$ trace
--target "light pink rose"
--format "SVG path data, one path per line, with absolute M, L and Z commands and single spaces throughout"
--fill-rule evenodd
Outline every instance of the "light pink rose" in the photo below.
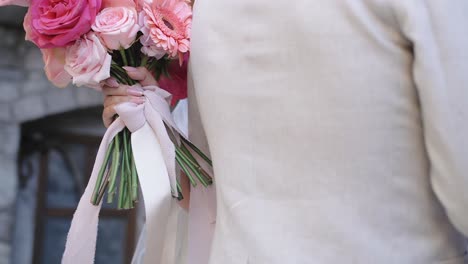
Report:
M 97 14 L 101 8 L 101 0 L 33 0 L 23 23 L 26 33 L 26 39 L 32 41 L 40 48 L 64 47 L 72 43 L 86 33 L 89 32 Z
M 90 32 L 77 41 L 71 46 L 66 49 L 66 62 L 65 69 L 73 77 L 73 83 L 78 86 L 83 86 L 83 85 L 98 89 L 100 82 L 110 77 L 111 56 L 107 52 L 107 50 L 98 37 L 94 32 Z
M 29 6 L 30 2 L 29 0 L 0 0 L 0 6 L 13 5 L 21 6 L 25 7 Z
M 50 82 L 51 82 L 56 86 L 62 88 L 66 87 L 70 82 L 72 78 L 70 74 L 64 69 L 65 64 L 65 60 L 66 48 L 51 48 L 49 49 L 43 49 L 41 50 L 43 58 L 45 64 L 44 68 L 46 75 Z
M 97 16 L 94 24 L 92 28 L 101 38 L 108 49 L 115 50 L 122 48 L 126 49 L 130 47 L 135 40 L 140 27 L 137 23 L 137 14 L 135 8 L 121 7 L 109 7 L 102 10 Z

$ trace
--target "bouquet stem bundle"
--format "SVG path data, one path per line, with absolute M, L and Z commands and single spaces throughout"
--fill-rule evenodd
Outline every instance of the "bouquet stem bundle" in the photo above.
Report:
M 133 209 L 138 201 L 138 192 L 139 186 L 137 169 L 136 168 L 131 145 L 131 132 L 126 128 L 115 136 L 111 142 L 105 155 L 104 162 L 100 169 L 92 197 L 90 202 L 94 205 L 99 205 L 107 192 L 107 203 L 113 203 L 116 195 L 118 196 L 117 205 L 117 209 Z M 201 151 L 189 141 L 180 135 L 175 135 L 176 132 L 166 127 L 168 133 L 175 147 L 176 162 L 190 182 L 192 186 L 196 186 L 198 181 L 205 187 L 212 185 L 212 180 L 208 173 L 204 170 L 192 153 L 197 155 L 211 167 L 213 162 Z M 111 67 L 111 76 L 115 78 L 119 83 L 127 85 L 133 85 L 137 82 L 131 79 L 121 65 L 135 67 L 142 66 L 155 73 L 157 80 L 163 74 L 168 76 L 167 69 L 169 59 L 164 57 L 158 60 L 144 56 L 137 59 L 133 56 L 133 46 L 126 50 L 121 49 L 118 53 L 114 52 Z M 183 199 L 181 185 L 177 179 L 177 188 L 178 194 L 176 195 L 179 200 Z

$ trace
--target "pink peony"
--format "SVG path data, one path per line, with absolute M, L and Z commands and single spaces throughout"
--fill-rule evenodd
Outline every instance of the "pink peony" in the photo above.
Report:
M 172 61 L 169 65 L 168 69 L 169 77 L 162 75 L 158 81 L 159 86 L 163 89 L 167 91 L 172 94 L 172 99 L 171 104 L 172 106 L 176 105 L 179 100 L 187 98 L 187 85 L 188 63 L 189 55 L 187 52 L 184 56 L 184 60 L 181 66 L 177 61 Z
M 191 26 L 192 18 L 192 13 L 190 5 L 185 0 L 156 0 L 152 3 L 145 2 L 141 13 L 139 21 L 143 35 L 141 42 L 143 46 L 142 52 L 146 53 L 150 56 L 153 54 L 160 54 L 163 52 L 171 57 L 178 57 L 181 64 L 183 60 L 183 54 L 189 51 Z
M 97 16 L 94 24 L 92 28 L 101 38 L 108 49 L 115 50 L 122 48 L 126 49 L 130 47 L 135 40 L 140 27 L 137 23 L 137 14 L 135 8 L 121 7 L 109 7 L 102 10 Z
M 97 14 L 101 8 L 101 0 L 33 0 L 24 19 L 24 26 L 26 33 L 26 39 L 31 41 L 41 48 L 63 47 L 70 44 L 81 37 L 85 33 L 89 32 Z
M 90 32 L 77 41 L 71 46 L 67 48 L 66 55 L 66 62 L 65 69 L 73 78 L 73 83 L 78 86 L 82 86 L 83 85 L 98 89 L 100 82 L 110 77 L 111 56 L 107 52 L 107 50 L 98 37 L 94 32 Z
M 42 49 L 43 58 L 45 65 L 44 69 L 47 77 L 55 86 L 62 88 L 66 87 L 70 82 L 72 78 L 64 68 L 65 63 L 65 59 L 66 49 L 64 48 L 52 48 L 48 49 Z

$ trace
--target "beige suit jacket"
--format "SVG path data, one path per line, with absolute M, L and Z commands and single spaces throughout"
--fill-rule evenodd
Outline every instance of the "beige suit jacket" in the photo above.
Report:
M 216 180 L 217 209 L 213 243 L 206 258 L 200 264 L 447 264 L 462 264 L 466 246 L 464 236 L 468 235 L 468 0 L 196 0 L 192 36 L 191 71 L 194 89 L 190 91 L 191 126 L 190 131 L 193 140 L 212 155 Z M 206 254 L 201 247 L 197 254 Z

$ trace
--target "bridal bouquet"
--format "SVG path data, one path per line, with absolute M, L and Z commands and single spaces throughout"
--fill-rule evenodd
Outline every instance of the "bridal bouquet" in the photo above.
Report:
M 211 160 L 187 139 L 174 123 L 171 116 L 171 107 L 186 94 L 186 70 L 189 53 L 192 12 L 190 3 L 185 0 L 0 0 L 0 6 L 11 4 L 29 6 L 24 22 L 27 40 L 31 41 L 42 51 L 47 78 L 56 86 L 65 88 L 70 82 L 78 86 L 86 86 L 99 90 L 107 82 L 117 82 L 142 92 L 146 100 L 143 104 L 123 103 L 115 107 L 118 115 L 105 134 L 96 158 L 96 162 L 87 187 L 80 201 L 71 226 L 63 262 L 74 263 L 88 263 L 93 261 L 99 211 L 103 197 L 107 192 L 107 202 L 112 203 L 116 195 L 118 209 L 131 209 L 137 201 L 140 183 L 145 206 L 147 222 L 157 218 L 161 223 L 168 220 L 168 196 L 183 199 L 176 171 L 176 163 L 194 186 L 199 182 L 206 187 L 212 183 Z M 126 66 L 147 68 L 154 76 L 161 87 L 153 86 L 142 87 L 127 74 Z

